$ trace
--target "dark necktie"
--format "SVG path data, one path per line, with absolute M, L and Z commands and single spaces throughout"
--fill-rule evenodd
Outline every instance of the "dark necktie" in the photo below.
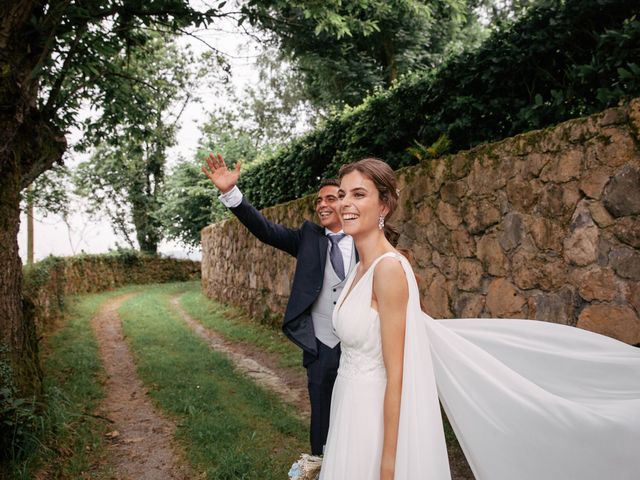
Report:
M 329 234 L 327 235 L 331 244 L 329 253 L 332 266 L 335 272 L 340 279 L 340 280 L 344 280 L 345 276 L 344 265 L 342 254 L 338 244 L 347 234 L 342 233 L 340 234 Z

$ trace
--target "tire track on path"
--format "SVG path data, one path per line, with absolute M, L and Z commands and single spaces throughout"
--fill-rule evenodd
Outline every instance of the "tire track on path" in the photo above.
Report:
M 134 295 L 128 294 L 105 301 L 91 322 L 98 343 L 100 359 L 107 374 L 107 378 L 105 386 L 106 396 L 99 408 L 99 413 L 113 422 L 113 431 L 108 435 L 112 443 L 109 449 L 109 458 L 119 480 L 162 480 L 169 479 L 184 480 L 194 478 L 174 440 L 175 424 L 157 411 L 148 396 L 147 391 L 137 374 L 133 358 L 123 335 L 121 320 L 117 312 L 122 303 Z
M 226 354 L 237 369 L 263 387 L 274 393 L 283 401 L 295 406 L 298 416 L 304 420 L 308 420 L 310 416 L 310 407 L 308 395 L 306 374 L 302 373 L 297 374 L 277 366 L 277 358 L 255 347 L 244 344 L 230 342 L 215 332 L 207 328 L 197 321 L 186 312 L 180 303 L 180 295 L 176 295 L 171 298 L 171 305 L 194 333 L 207 342 L 211 349 Z

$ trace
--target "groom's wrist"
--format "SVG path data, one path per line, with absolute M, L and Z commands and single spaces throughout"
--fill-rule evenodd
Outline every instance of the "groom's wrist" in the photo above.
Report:
M 231 189 L 226 192 L 221 193 L 218 198 L 227 208 L 233 208 L 238 206 L 242 201 L 243 196 L 239 188 L 235 184 Z

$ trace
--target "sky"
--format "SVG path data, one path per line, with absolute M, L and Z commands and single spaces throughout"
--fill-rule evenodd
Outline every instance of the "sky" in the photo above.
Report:
M 50 255 L 63 256 L 85 253 L 104 253 L 119 246 L 127 247 L 125 240 L 115 235 L 107 219 L 91 218 L 83 212 L 83 206 L 80 199 L 73 199 L 71 213 L 67 222 L 57 215 L 44 216 L 43 212 L 36 211 L 34 215 L 34 255 L 36 262 Z M 204 42 L 214 46 L 225 54 L 231 67 L 231 80 L 236 88 L 241 89 L 244 85 L 257 81 L 256 56 L 260 47 L 257 41 L 251 37 L 238 31 L 230 20 L 217 24 L 215 30 L 192 31 L 201 40 L 185 35 L 180 38 L 179 43 L 190 45 L 194 52 L 199 53 L 208 49 Z M 214 88 L 203 85 L 198 92 L 204 102 L 189 104 L 182 114 L 177 139 L 177 144 L 168 151 L 168 167 L 177 164 L 181 157 L 187 159 L 195 156 L 199 135 L 199 127 L 207 118 L 207 113 L 216 105 L 223 105 L 225 101 Z M 199 260 L 201 255 L 200 249 L 192 250 L 173 242 L 162 242 L 159 247 L 159 252 L 164 255 Z M 27 227 L 27 218 L 24 212 L 21 216 L 21 226 L 18 238 L 20 256 L 26 263 Z M 71 167 L 86 159 L 87 155 L 72 152 L 70 147 L 66 164 Z M 80 132 L 72 131 L 68 138 L 71 145 L 79 138 Z

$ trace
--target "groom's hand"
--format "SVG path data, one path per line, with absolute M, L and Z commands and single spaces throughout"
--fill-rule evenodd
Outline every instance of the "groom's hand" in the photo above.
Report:
M 222 193 L 226 193 L 232 189 L 236 185 L 240 175 L 241 161 L 236 161 L 235 169 L 231 170 L 228 169 L 221 154 L 214 155 L 212 152 L 209 156 L 204 158 L 207 165 L 202 167 L 202 171 L 209 177 L 212 182 Z

